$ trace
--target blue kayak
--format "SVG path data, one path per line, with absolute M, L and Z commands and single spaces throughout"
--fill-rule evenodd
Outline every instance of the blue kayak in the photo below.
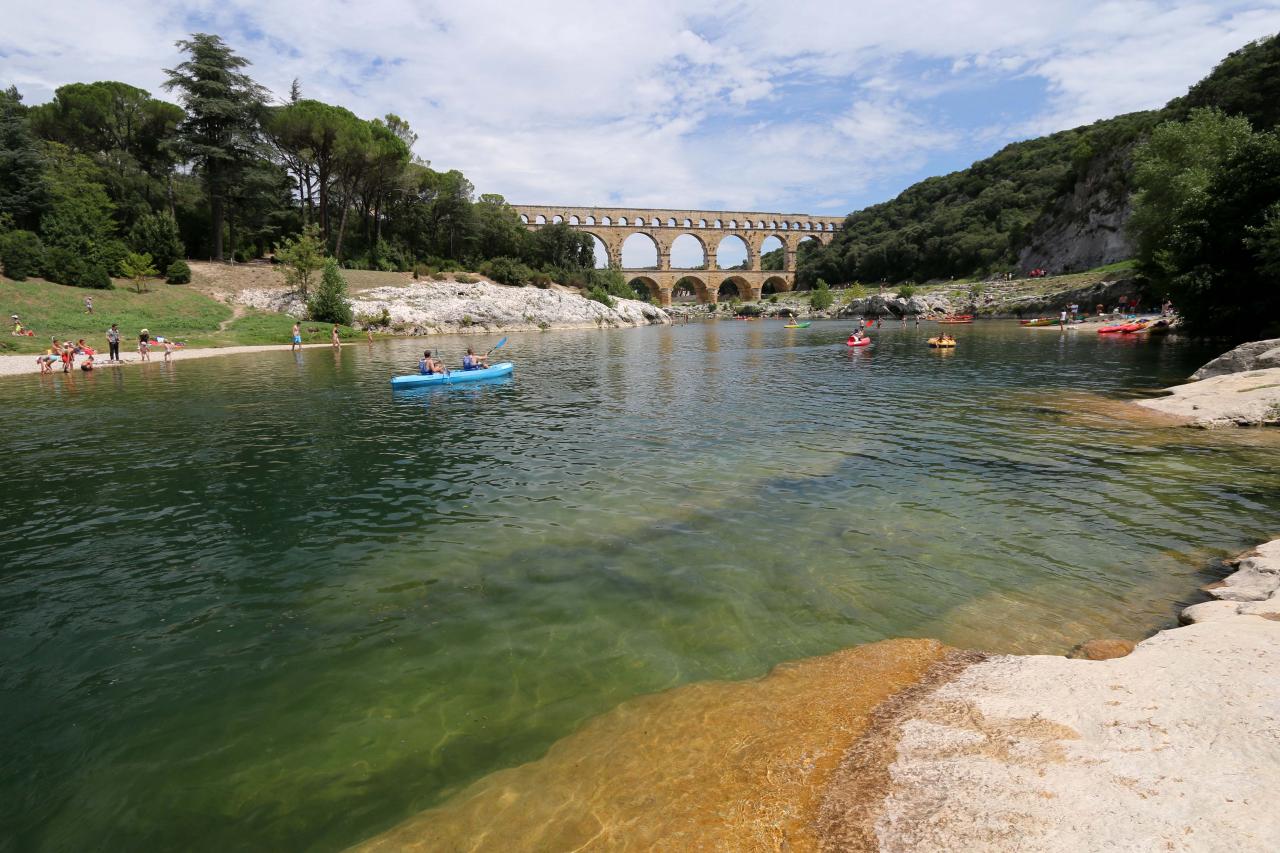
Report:
M 470 370 L 454 370 L 447 374 L 432 374 L 428 375 L 416 374 L 392 377 L 391 382 L 393 388 L 419 387 L 429 385 L 449 385 L 508 376 L 513 372 L 514 366 L 512 362 L 501 362 L 486 368 Z

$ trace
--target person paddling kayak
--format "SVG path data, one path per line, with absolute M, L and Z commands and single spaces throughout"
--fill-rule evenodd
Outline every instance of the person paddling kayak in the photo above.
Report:
M 419 363 L 419 373 L 422 375 L 433 375 L 438 374 L 447 375 L 449 371 L 437 360 L 432 357 L 431 351 L 424 351 L 423 357 Z
M 463 370 L 474 370 L 488 367 L 487 357 L 475 355 L 472 348 L 468 348 L 463 358 Z

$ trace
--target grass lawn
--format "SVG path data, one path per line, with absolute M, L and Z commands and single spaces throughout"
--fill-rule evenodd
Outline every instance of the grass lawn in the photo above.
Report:
M 188 286 L 168 285 L 159 280 L 151 282 L 148 292 L 138 293 L 121 281 L 115 290 L 92 290 L 59 285 L 34 278 L 21 283 L 0 277 L 0 318 L 6 323 L 0 335 L 0 353 L 18 354 L 43 352 L 52 337 L 75 340 L 83 338 L 96 349 L 107 350 L 105 331 L 114 322 L 120 326 L 123 351 L 134 351 L 139 330 L 146 327 L 153 337 L 161 335 L 198 347 L 289 343 L 293 318 L 279 313 L 253 311 L 233 320 L 232 308 Z M 305 321 L 302 325 L 304 342 L 328 342 L 330 325 Z M 13 337 L 9 316 L 18 313 L 25 327 L 35 331 L 36 337 Z M 340 335 L 346 340 L 364 336 L 362 331 L 340 326 Z M 85 314 L 84 297 L 93 297 L 94 315 Z

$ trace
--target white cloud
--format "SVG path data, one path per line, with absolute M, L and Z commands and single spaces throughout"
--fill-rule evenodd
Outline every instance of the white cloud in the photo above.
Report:
M 1131 110 L 1158 106 L 1207 73 L 1214 63 L 1246 41 L 1280 30 L 1280 0 L 1233 3 L 1123 2 L 894 2 L 765 4 L 664 0 L 640 3 L 561 2 L 545 4 L 321 0 L 154 2 L 119 0 L 108 8 L 81 0 L 51 0 L 6 11 L 0 34 L 0 79 L 16 83 L 34 103 L 65 82 L 115 78 L 159 92 L 163 68 L 179 61 L 172 42 L 194 30 L 217 32 L 253 63 L 251 73 L 281 96 L 297 76 L 307 96 L 341 104 L 366 117 L 398 112 L 421 133 L 418 152 L 439 168 L 463 169 L 481 191 L 500 192 L 513 201 L 713 207 L 842 212 L 877 187 L 914 180 L 938 156 L 957 148 L 980 155 L 1019 135 L 1055 130 Z M 1043 82 L 1048 100 L 1015 116 L 1001 111 L 999 83 L 1029 77 Z M 978 84 L 993 88 L 989 113 L 970 105 L 941 119 L 938 105 Z

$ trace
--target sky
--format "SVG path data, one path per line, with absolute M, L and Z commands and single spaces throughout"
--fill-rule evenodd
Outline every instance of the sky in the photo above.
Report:
M 62 83 L 120 79 L 163 97 L 164 69 L 181 61 L 174 42 L 193 32 L 215 32 L 252 64 L 248 71 L 281 100 L 296 77 L 304 96 L 342 105 L 367 119 L 396 112 L 421 135 L 415 152 L 438 169 L 461 169 L 481 192 L 500 193 L 513 203 L 665 207 L 841 215 L 891 197 L 920 179 L 966 167 L 1011 142 L 1163 104 L 1206 75 L 1230 50 L 1280 30 L 1280 0 L 1200 2 L 988 0 L 856 2 L 711 2 L 680 0 L 437 3 L 402 0 L 226 0 L 78 2 L 0 0 L 0 85 L 16 84 L 29 104 L 46 101 Z

